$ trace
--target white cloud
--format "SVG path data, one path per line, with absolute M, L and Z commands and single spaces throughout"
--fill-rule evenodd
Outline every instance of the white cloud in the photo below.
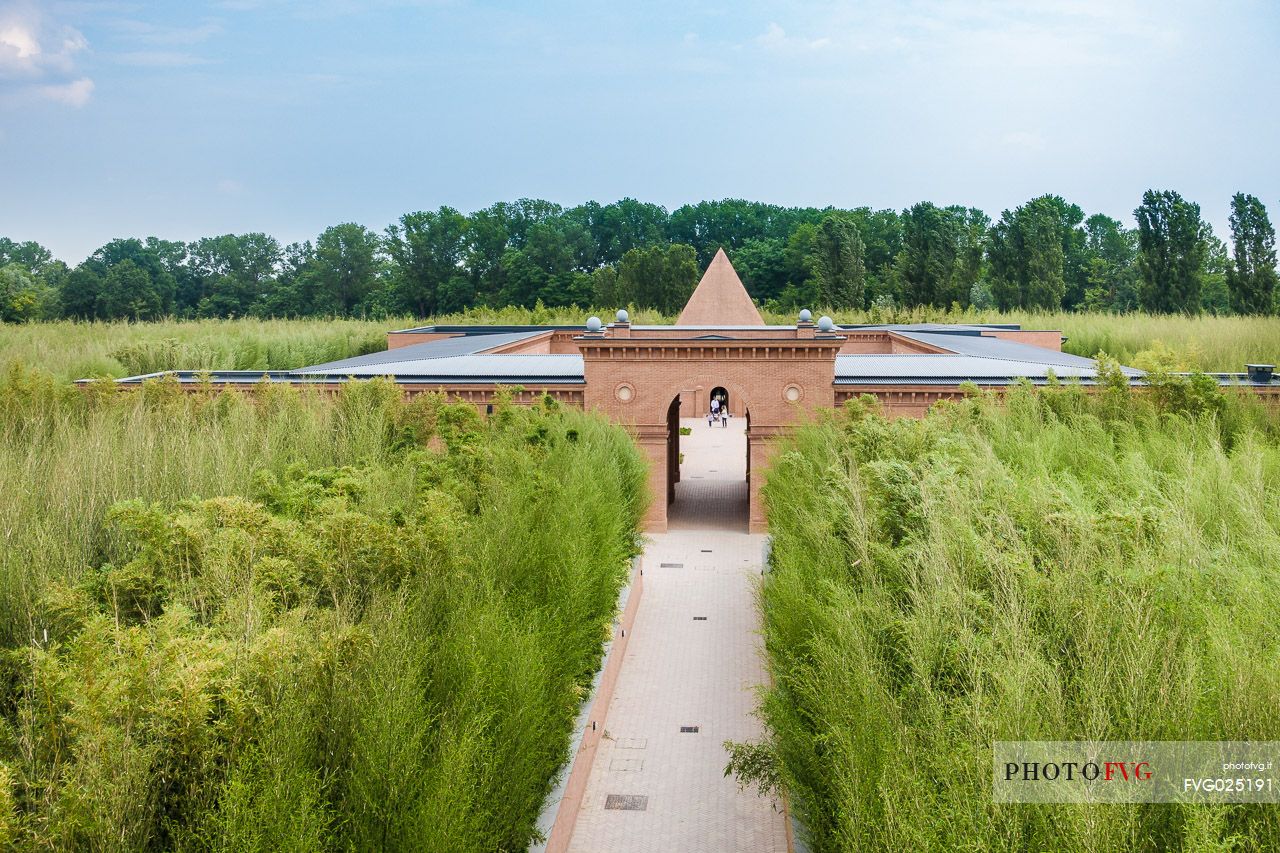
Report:
M 785 29 L 776 22 L 770 22 L 765 32 L 755 38 L 755 43 L 766 50 L 776 52 L 797 52 L 819 50 L 831 45 L 831 39 L 825 36 L 813 39 L 807 39 L 788 35 Z
M 0 80 L 10 81 L 8 88 L 12 93 L 33 95 L 76 107 L 85 105 L 93 90 L 93 82 L 77 70 L 77 55 L 87 48 L 88 42 L 82 34 L 73 28 L 50 21 L 36 5 L 19 4 L 0 11 Z
M 123 20 L 115 23 L 114 27 L 124 35 L 142 43 L 154 45 L 192 45 L 201 43 L 223 32 L 223 25 L 214 19 L 192 26 L 167 26 L 139 20 Z
M 94 82 L 88 78 L 82 78 L 77 80 L 61 84 L 42 85 L 37 88 L 37 92 L 45 98 L 77 108 L 84 106 L 89 100 L 94 89 Z
M 34 36 L 28 29 L 17 23 L 11 23 L 0 31 L 0 56 L 10 55 L 13 61 L 26 61 L 34 63 L 40 52 L 40 47 Z

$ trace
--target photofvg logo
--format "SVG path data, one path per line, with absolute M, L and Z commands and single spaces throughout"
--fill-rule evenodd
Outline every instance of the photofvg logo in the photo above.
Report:
M 1047 781 L 1045 782 L 1083 780 L 1087 782 L 1114 782 L 1118 781 L 1149 782 L 1152 777 L 1149 761 L 1122 761 L 1106 760 L 1079 762 L 1072 761 L 1043 763 L 1038 761 L 1020 762 L 1004 762 L 1004 781 L 1022 780 L 1030 782 Z
M 1077 803 L 1198 802 L 1209 803 L 1280 802 L 1280 742 L 1250 742 L 1158 741 L 1136 742 L 1085 741 L 996 741 L 993 750 L 993 800 L 999 803 Z

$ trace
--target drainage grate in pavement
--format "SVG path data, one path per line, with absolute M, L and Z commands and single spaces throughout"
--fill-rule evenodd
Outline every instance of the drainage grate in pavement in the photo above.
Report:
M 609 794 L 606 798 L 605 805 L 605 809 L 610 810 L 625 810 L 646 811 L 648 796 L 641 795 Z
M 643 769 L 643 760 L 639 758 L 612 758 L 609 769 L 612 771 L 639 771 Z
M 694 616 L 692 621 L 707 621 L 708 617 L 704 616 Z
M 624 737 L 617 740 L 615 744 L 615 749 L 645 749 L 647 745 L 647 738 Z
M 680 726 L 680 733 L 699 733 L 701 727 L 697 726 Z
M 660 567 L 665 568 L 684 568 L 684 563 L 664 562 L 660 563 Z
M 701 553 L 713 553 L 713 549 L 701 549 Z

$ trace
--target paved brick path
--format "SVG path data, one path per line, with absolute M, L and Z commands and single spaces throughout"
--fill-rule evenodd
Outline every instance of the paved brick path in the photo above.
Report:
M 739 792 L 735 781 L 722 775 L 727 759 L 722 741 L 756 739 L 761 730 L 754 716 L 755 688 L 764 679 L 753 590 L 758 579 L 764 536 L 746 534 L 745 437 L 741 421 L 710 429 L 704 420 L 685 420 L 695 433 L 682 439 L 685 460 L 668 533 L 652 536 L 644 555 L 645 589 L 605 726 L 606 734 L 597 752 L 569 850 L 584 853 L 612 853 L 616 851 L 786 851 L 784 815 L 752 792 Z M 610 794 L 647 796 L 645 810 L 604 809 Z M 698 733 L 680 733 L 681 726 L 698 726 Z

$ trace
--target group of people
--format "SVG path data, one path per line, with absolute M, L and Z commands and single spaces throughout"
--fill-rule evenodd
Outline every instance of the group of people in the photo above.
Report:
M 710 409 L 707 418 L 708 422 L 708 426 L 712 426 L 718 421 L 723 428 L 727 427 L 729 417 L 730 417 L 727 405 L 720 398 L 712 397 L 710 404 Z

